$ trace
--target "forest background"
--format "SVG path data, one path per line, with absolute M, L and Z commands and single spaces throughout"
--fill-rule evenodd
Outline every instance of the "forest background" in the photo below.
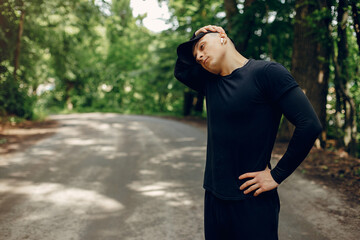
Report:
M 230 37 L 236 42 L 238 51 L 247 58 L 260 59 L 279 62 L 289 70 L 312 103 L 325 129 L 315 144 L 321 149 L 341 149 L 352 157 L 360 157 L 359 130 L 360 68 L 360 1 L 352 0 L 203 0 L 196 1 L 184 0 L 158 0 L 168 5 L 170 16 L 168 23 L 172 27 L 156 34 L 145 27 L 142 21 L 147 15 L 133 16 L 129 0 L 34 0 L 30 1 L 16 0 L 0 0 L 0 117 L 2 122 L 19 122 L 24 119 L 41 120 L 51 113 L 92 112 L 115 112 L 129 114 L 139 114 L 206 117 L 205 101 L 204 96 L 188 88 L 175 79 L 173 72 L 176 59 L 176 47 L 181 43 L 188 40 L 197 29 L 208 24 L 222 26 Z M 291 137 L 294 127 L 283 116 L 277 139 L 288 141 Z M 360 177 L 360 167 L 352 170 Z

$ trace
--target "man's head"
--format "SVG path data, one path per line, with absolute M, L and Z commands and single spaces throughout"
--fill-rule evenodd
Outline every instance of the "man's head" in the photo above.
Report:
M 233 43 L 225 34 L 215 33 L 209 33 L 204 36 L 195 43 L 192 48 L 192 54 L 197 63 L 198 63 L 205 69 L 210 72 L 217 74 L 222 66 L 223 61 L 226 54 L 229 50 L 234 50 L 235 48 Z
M 180 45 L 177 50 L 178 56 L 180 59 L 189 64 L 200 64 L 203 68 L 212 73 L 217 74 L 219 73 L 222 66 L 222 63 L 226 54 L 230 50 L 235 50 L 234 42 L 225 34 L 221 34 L 217 32 L 208 32 L 204 33 L 202 32 L 188 41 Z

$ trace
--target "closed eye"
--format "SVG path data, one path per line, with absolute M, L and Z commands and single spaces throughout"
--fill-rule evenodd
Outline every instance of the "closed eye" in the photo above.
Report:
M 200 43 L 199 49 L 202 50 L 204 45 L 204 43 Z M 194 56 L 195 60 L 197 57 L 197 52 Z

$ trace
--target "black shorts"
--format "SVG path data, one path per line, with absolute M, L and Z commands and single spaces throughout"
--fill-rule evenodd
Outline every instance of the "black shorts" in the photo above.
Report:
M 224 200 L 216 197 L 209 191 L 205 189 L 204 206 L 204 220 L 205 240 L 278 240 L 278 223 L 280 208 L 280 203 L 277 188 L 271 191 L 264 192 L 253 198 L 241 200 Z M 247 194 L 254 194 L 254 190 L 253 192 Z

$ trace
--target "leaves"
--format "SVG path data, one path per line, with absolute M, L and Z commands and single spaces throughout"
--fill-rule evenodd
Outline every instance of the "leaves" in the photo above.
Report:
M 221 25 L 226 31 L 228 19 L 224 13 L 224 0 L 204 0 L 200 1 L 180 0 L 161 0 L 169 5 L 171 29 L 158 33 L 153 33 L 142 25 L 143 15 L 134 19 L 129 0 L 98 1 L 78 0 L 24 1 L 26 13 L 23 37 L 21 43 L 19 79 L 19 89 L 13 88 L 12 96 L 17 96 L 16 100 L 11 100 L 5 90 L 0 93 L 0 101 L 4 102 L 0 111 L 5 112 L 4 107 L 19 101 L 18 106 L 33 106 L 33 104 L 20 104 L 20 100 L 33 96 L 37 108 L 50 109 L 62 109 L 68 101 L 72 103 L 74 110 L 81 111 L 85 110 L 149 113 L 155 112 L 182 113 L 184 90 L 190 90 L 174 78 L 173 73 L 176 57 L 176 46 L 189 39 L 194 31 L 207 24 Z M 252 8 L 246 8 L 243 1 L 238 1 L 238 14 L 234 16 L 236 24 L 229 34 L 236 42 L 241 42 L 244 36 L 242 32 L 248 19 L 253 19 L 247 48 L 242 54 L 248 58 L 273 60 L 281 63 L 290 70 L 292 61 L 295 1 L 272 1 L 254 1 Z M 20 1 L 4 0 L 0 5 L 0 82 L 2 90 L 6 87 L 5 82 L 13 68 L 13 58 L 19 19 Z M 348 63 L 351 88 L 351 93 L 357 104 L 360 100 L 358 84 L 359 80 L 359 57 L 353 30 L 348 27 L 349 56 Z M 334 13 L 324 7 L 313 12 L 308 21 L 314 25 L 323 18 L 334 19 Z M 328 112 L 329 136 L 336 133 L 333 122 L 336 118 Z M 45 95 L 36 96 L 36 88 L 46 85 L 53 86 Z M 335 100 L 328 102 L 331 109 L 335 107 Z M 322 36 L 321 32 L 326 29 L 317 28 L 318 36 Z M 334 72 L 330 71 L 330 85 L 332 83 Z M 307 1 L 303 4 L 314 4 L 314 1 Z M 329 39 L 325 39 L 323 44 L 328 44 Z M 336 1 L 329 1 L 336 7 Z M 12 111 L 7 107 L 6 112 Z M 328 61 L 322 58 L 321 62 Z

